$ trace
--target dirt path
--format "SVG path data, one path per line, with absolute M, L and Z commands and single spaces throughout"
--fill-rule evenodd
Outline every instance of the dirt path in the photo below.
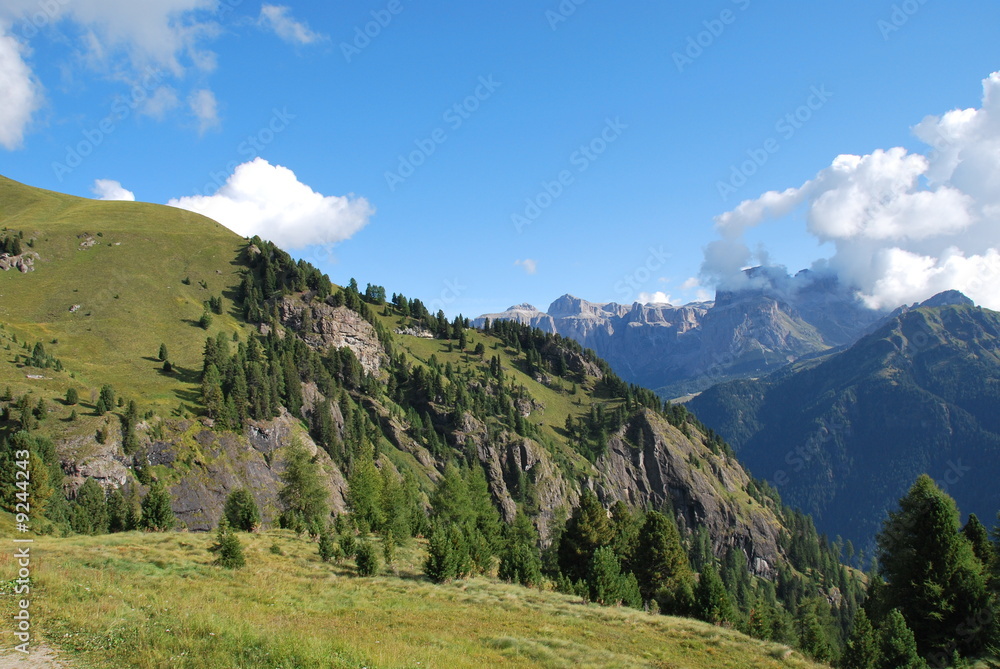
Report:
M 6 650 L 0 651 L 0 669 L 72 669 L 73 665 L 62 658 L 60 654 L 51 648 L 43 645 L 32 646 L 28 655 L 14 650 Z

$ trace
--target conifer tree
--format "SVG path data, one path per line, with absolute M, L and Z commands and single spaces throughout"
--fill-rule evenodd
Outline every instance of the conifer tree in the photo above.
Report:
M 892 609 L 881 627 L 880 636 L 880 650 L 881 658 L 878 669 L 926 669 L 927 665 L 918 652 L 917 642 L 902 613 L 897 609 Z
M 661 611 L 682 615 L 691 603 L 693 587 L 693 574 L 690 569 L 687 555 L 681 542 L 679 532 L 673 518 L 652 510 L 648 513 L 639 534 L 635 560 L 637 577 L 643 598 L 648 601 L 657 598 Z
M 300 440 L 294 438 L 285 455 L 285 469 L 281 476 L 284 485 L 279 492 L 279 498 L 285 506 L 285 511 L 282 515 L 282 526 L 298 529 L 303 529 L 324 522 L 329 514 L 328 503 L 328 492 L 320 479 L 319 468 L 314 457 L 310 455 Z
M 107 532 L 109 523 L 104 488 L 92 478 L 88 478 L 77 492 L 77 496 L 72 505 L 71 518 L 71 526 L 74 531 L 81 534 L 102 534 Z
M 695 612 L 698 618 L 707 622 L 714 624 L 730 623 L 734 621 L 735 613 L 730 597 L 714 565 L 708 564 L 702 570 L 695 593 Z
M 373 576 L 377 574 L 380 568 L 379 557 L 374 545 L 369 539 L 363 539 L 358 542 L 356 549 L 355 558 L 358 576 Z
M 160 481 L 154 481 L 151 486 L 141 505 L 141 512 L 140 527 L 148 531 L 164 532 L 173 528 L 176 520 L 170 504 L 170 496 Z
M 229 526 L 236 531 L 253 532 L 261 524 L 261 518 L 259 508 L 251 492 L 245 488 L 240 487 L 234 490 L 227 496 L 224 507 L 224 514 Z
M 573 581 L 581 580 L 586 578 L 591 559 L 598 548 L 609 544 L 612 538 L 612 531 L 606 512 L 594 493 L 589 489 L 584 489 L 579 504 L 568 521 L 559 545 L 559 564 L 563 573 Z
M 76 388 L 70 387 L 66 393 L 66 405 L 76 405 L 79 400 L 78 392 Z
M 245 566 L 245 557 L 242 545 L 238 537 L 229 525 L 224 515 L 218 526 L 216 541 L 210 550 L 217 553 L 215 564 L 228 569 L 238 569 Z
M 384 521 L 381 503 L 383 480 L 371 457 L 371 452 L 370 448 L 354 462 L 353 470 L 348 479 L 347 501 L 355 524 L 362 535 L 381 529 Z
M 469 571 L 471 563 L 465 538 L 458 526 L 446 523 L 434 523 L 428 542 L 428 554 L 424 567 L 425 574 L 434 582 L 441 583 L 465 576 Z
M 161 343 L 158 353 L 157 357 L 158 361 L 162 362 L 168 360 L 168 352 L 167 347 L 165 343 Z
M 120 490 L 116 488 L 107 496 L 107 506 L 108 532 L 114 533 L 127 531 L 135 527 L 129 527 L 129 510 L 127 506 L 128 503 Z
M 990 540 L 988 530 L 982 523 L 974 513 L 970 515 L 962 533 L 969 541 L 977 558 L 981 561 L 984 566 L 991 566 L 994 559 L 994 548 Z
M 879 592 L 878 607 L 884 611 L 898 608 L 915 636 L 920 654 L 924 656 L 943 653 L 949 656 L 956 649 L 962 656 L 976 656 L 984 650 L 994 632 L 993 625 L 980 625 L 970 630 L 967 621 L 976 620 L 992 607 L 982 567 L 969 541 L 959 530 L 959 513 L 953 499 L 939 489 L 930 476 L 922 475 L 900 501 L 900 510 L 891 513 L 878 537 L 880 570 L 887 583 Z
M 500 561 L 498 575 L 502 580 L 519 583 L 528 587 L 540 585 L 542 581 L 541 562 L 538 546 L 538 533 L 529 517 L 523 513 L 518 513 L 514 521 L 507 529 L 503 547 L 500 553 Z
M 864 609 L 859 609 L 855 616 L 851 632 L 846 645 L 842 662 L 843 669 L 878 669 L 881 665 L 881 650 L 879 636 L 870 621 Z

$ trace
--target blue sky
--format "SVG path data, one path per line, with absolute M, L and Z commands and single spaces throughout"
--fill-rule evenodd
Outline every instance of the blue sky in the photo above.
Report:
M 344 283 L 352 276 L 472 317 L 527 300 L 543 308 L 566 291 L 593 301 L 668 299 L 679 304 L 708 294 L 732 267 L 766 260 L 798 271 L 825 257 L 855 282 L 875 307 L 910 299 L 948 283 L 974 293 L 998 246 L 995 204 L 952 173 L 933 179 L 935 158 L 905 162 L 930 152 L 912 129 L 929 115 L 982 107 L 975 145 L 992 147 L 1000 131 L 985 113 L 984 80 L 1000 68 L 1000 5 L 984 1 L 763 3 L 759 0 L 718 0 L 702 3 L 533 2 L 422 4 L 406 1 L 272 4 L 233 0 L 10 0 L 0 12 L 0 98 L 12 101 L 0 113 L 0 174 L 32 185 L 88 197 L 115 195 L 114 181 L 140 201 L 180 204 L 218 216 L 225 225 L 276 239 Z M 904 234 L 883 221 L 846 221 L 858 203 L 839 196 L 861 188 L 884 204 L 887 193 L 911 199 L 888 207 L 898 218 L 926 205 L 952 223 L 936 248 L 927 246 L 939 233 Z M 795 190 L 774 213 L 751 212 L 763 192 Z M 876 157 L 844 171 L 830 166 L 841 153 Z M 899 184 L 858 175 L 898 173 L 904 163 L 913 167 Z M 835 225 L 821 215 L 830 198 L 840 202 Z M 726 256 L 726 262 L 705 262 L 706 247 Z M 1000 163 L 989 149 L 974 165 Z M 879 152 L 902 146 L 906 155 Z

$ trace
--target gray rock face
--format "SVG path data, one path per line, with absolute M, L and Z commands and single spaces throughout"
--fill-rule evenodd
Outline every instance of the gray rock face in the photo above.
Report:
M 746 281 L 736 290 L 719 290 L 715 302 L 700 302 L 687 305 L 592 303 L 570 295 L 561 296 L 544 312 L 524 303 L 500 313 L 483 315 L 473 322 L 480 327 L 487 318 L 511 320 L 570 338 L 595 351 L 625 380 L 659 390 L 664 396 L 673 397 L 699 391 L 726 379 L 760 375 L 807 355 L 855 342 L 886 314 L 866 308 L 849 289 L 839 284 L 836 279 L 806 271 L 792 277 L 774 268 L 758 268 L 748 271 Z
M 370 374 L 379 371 L 383 363 L 384 354 L 374 328 L 358 314 L 344 306 L 334 307 L 326 303 L 312 301 L 307 303 L 297 297 L 285 297 L 277 303 L 279 318 L 285 326 L 298 331 L 306 330 L 303 335 L 307 343 L 314 348 L 322 350 L 331 347 L 339 348 L 344 347 L 350 348 L 358 358 L 366 372 Z
M 666 502 L 674 509 L 682 533 L 705 525 L 715 541 L 714 549 L 721 555 L 732 546 L 745 551 L 748 565 L 760 575 L 772 576 L 771 566 L 780 561 L 778 542 L 778 521 L 773 512 L 741 493 L 749 483 L 750 478 L 738 463 L 710 452 L 697 430 L 688 437 L 657 414 L 648 411 L 639 415 L 611 437 L 606 454 L 593 465 L 585 463 L 590 472 L 582 481 L 567 479 L 564 469 L 558 467 L 552 454 L 533 440 L 506 433 L 487 438 L 485 427 L 466 413 L 458 438 L 472 440 L 486 472 L 491 491 L 507 520 L 512 520 L 516 512 L 515 496 L 520 486 L 531 485 L 531 495 L 540 509 L 537 525 L 544 542 L 549 542 L 552 528 L 578 503 L 582 485 L 592 488 L 607 507 L 620 500 L 633 507 L 659 508 Z

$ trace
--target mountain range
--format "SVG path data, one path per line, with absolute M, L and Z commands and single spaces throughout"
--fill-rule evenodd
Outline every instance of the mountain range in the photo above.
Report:
M 778 488 L 785 500 L 813 514 L 820 531 L 849 538 L 869 551 L 884 518 L 918 474 L 927 473 L 956 500 L 962 510 L 992 519 L 1000 505 L 1000 412 L 1000 313 L 977 307 L 961 293 L 949 291 L 901 312 L 845 350 L 800 361 L 761 378 L 730 381 L 711 387 L 687 405 L 730 442 L 751 472 Z
M 889 314 L 869 308 L 835 277 L 805 270 L 792 277 L 782 268 L 760 267 L 745 271 L 745 279 L 738 288 L 718 291 L 714 302 L 698 302 L 685 305 L 593 303 L 568 294 L 556 299 L 545 313 L 528 304 L 516 305 L 501 313 L 485 314 L 474 320 L 476 326 L 499 319 L 512 320 L 576 340 L 602 357 L 627 381 L 655 389 L 666 399 L 693 394 L 728 379 L 753 377 L 770 372 L 796 360 L 853 343 Z

